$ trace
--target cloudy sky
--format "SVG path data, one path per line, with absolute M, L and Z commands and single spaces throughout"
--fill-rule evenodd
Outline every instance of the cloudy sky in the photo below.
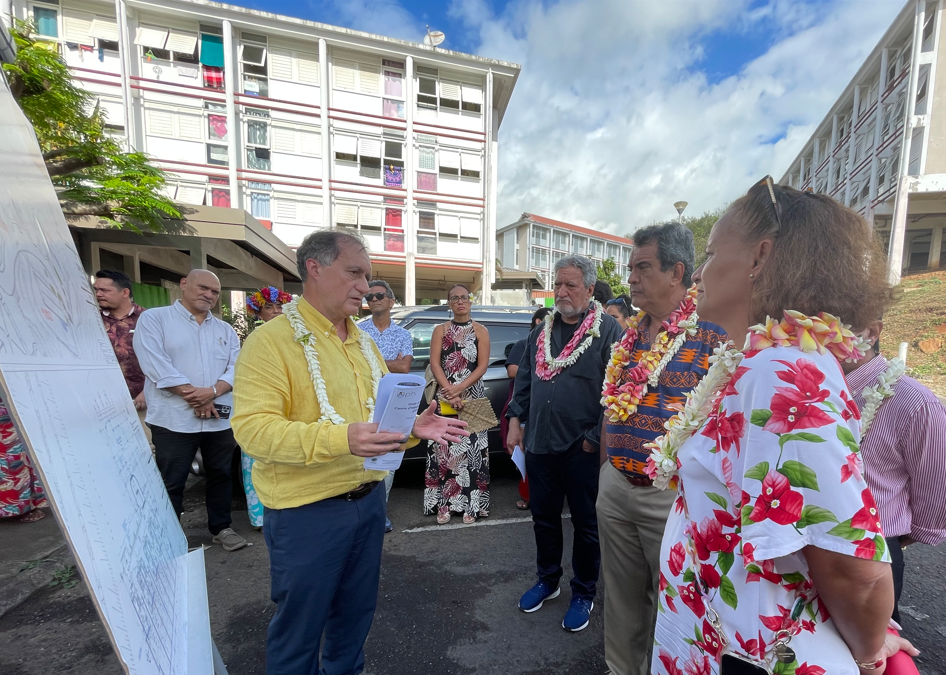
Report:
M 287 0 L 252 0 L 246 5 L 408 40 L 421 40 L 427 26 L 447 33 L 446 48 L 520 63 L 523 69 L 500 131 L 499 226 L 514 221 L 524 211 L 620 234 L 675 215 L 673 201 L 688 200 L 687 216 L 726 205 L 768 172 L 778 179 L 904 4 L 903 0 Z

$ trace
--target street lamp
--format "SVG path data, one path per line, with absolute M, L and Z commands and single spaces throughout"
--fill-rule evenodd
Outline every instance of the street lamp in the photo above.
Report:
M 673 205 L 676 210 L 678 214 L 678 222 L 682 222 L 682 215 L 684 211 L 688 205 L 688 202 L 684 201 L 677 201 Z

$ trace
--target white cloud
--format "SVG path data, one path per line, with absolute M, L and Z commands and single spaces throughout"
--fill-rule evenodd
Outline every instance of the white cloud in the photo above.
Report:
M 523 210 L 620 234 L 674 214 L 672 203 L 680 198 L 691 202 L 687 213 L 695 215 L 733 200 L 766 172 L 779 177 L 903 6 L 899 0 L 869 2 L 846 0 L 827 6 L 779 0 L 751 9 L 747 0 L 709 0 L 682 2 L 560 0 L 551 4 L 533 0 L 515 0 L 497 17 L 484 0 L 453 0 L 450 14 L 480 36 L 478 54 L 518 62 L 524 67 L 500 132 L 499 225 L 514 221 Z M 771 48 L 732 77 L 711 85 L 699 68 L 704 55 L 700 39 L 722 27 L 749 28 L 761 21 L 774 28 Z
M 425 28 L 421 21 L 396 2 L 388 0 L 310 0 L 309 4 L 317 21 L 340 26 L 356 26 L 357 30 L 416 42 L 420 42 L 425 34 Z

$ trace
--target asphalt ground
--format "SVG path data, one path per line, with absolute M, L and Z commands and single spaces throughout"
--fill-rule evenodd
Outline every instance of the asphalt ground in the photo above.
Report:
M 398 471 L 389 507 L 396 531 L 386 536 L 377 614 L 366 648 L 367 675 L 463 674 L 492 675 L 592 674 L 605 672 L 603 656 L 602 584 L 589 628 L 578 634 L 565 633 L 560 625 L 571 594 L 564 583 L 562 595 L 529 616 L 516 609 L 517 598 L 534 582 L 534 546 L 528 513 L 516 510 L 516 475 L 508 459 L 493 457 L 491 516 L 473 527 L 463 526 L 456 517 L 444 528 L 422 515 L 423 465 L 416 461 Z M 46 587 L 0 619 L 0 672 L 4 675 L 66 674 L 119 675 L 122 671 L 82 582 L 70 588 Z M 249 527 L 245 511 L 234 511 L 234 526 L 252 545 L 231 554 L 214 545 L 205 552 L 213 636 L 231 675 L 265 674 L 265 634 L 274 607 L 269 598 L 268 558 L 262 535 Z M 946 675 L 946 549 L 915 546 L 907 550 L 907 581 L 901 606 L 905 633 L 923 653 L 916 661 L 923 675 Z M 205 526 L 202 482 L 186 493 L 184 525 L 190 546 L 211 545 Z M 566 553 L 571 547 L 571 524 L 565 520 Z M 566 554 L 566 579 L 571 576 Z

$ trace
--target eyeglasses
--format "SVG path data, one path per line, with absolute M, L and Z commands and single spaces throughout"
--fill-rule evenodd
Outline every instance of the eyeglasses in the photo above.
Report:
M 456 302 L 470 302 L 470 295 L 455 295 L 449 297 L 449 302 L 455 303 Z
M 387 293 L 375 293 L 373 294 L 369 293 L 364 296 L 366 302 L 370 302 L 373 300 L 381 300 L 387 298 Z
M 615 298 L 606 302 L 606 306 L 611 306 L 621 304 L 627 307 L 626 301 L 622 298 Z
M 747 194 L 751 193 L 754 189 L 764 186 L 768 193 L 770 199 L 773 206 L 777 228 L 777 232 L 780 232 L 782 225 L 780 217 L 780 210 L 774 189 L 774 182 L 771 175 L 767 175 L 751 187 L 747 193 Z

